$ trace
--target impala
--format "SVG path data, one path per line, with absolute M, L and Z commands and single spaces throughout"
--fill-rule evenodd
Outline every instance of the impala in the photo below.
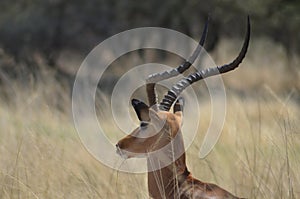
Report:
M 148 176 L 148 189 L 150 197 L 155 198 L 186 198 L 209 199 L 234 198 L 238 198 L 222 188 L 214 184 L 203 182 L 197 179 L 193 178 L 186 165 L 184 146 L 181 129 L 182 122 L 184 101 L 180 94 L 186 87 L 199 80 L 215 75 L 228 72 L 238 67 L 245 56 L 248 48 L 250 37 L 250 20 L 248 16 L 246 34 L 242 48 L 239 54 L 231 63 L 211 68 L 196 72 L 182 79 L 169 90 L 160 103 L 157 102 L 157 96 L 155 92 L 155 84 L 160 81 L 181 74 L 191 66 L 200 52 L 206 38 L 208 21 L 205 25 L 200 42 L 190 58 L 178 67 L 162 73 L 157 73 L 150 75 L 146 81 L 146 87 L 149 106 L 142 102 L 136 99 L 131 100 L 133 107 L 140 121 L 140 126 L 116 144 L 117 153 L 124 158 L 143 157 L 147 158 Z M 173 105 L 173 113 L 169 111 Z

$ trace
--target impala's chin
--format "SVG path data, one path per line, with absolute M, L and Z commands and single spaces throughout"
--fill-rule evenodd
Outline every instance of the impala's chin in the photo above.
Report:
M 123 150 L 119 148 L 117 148 L 116 151 L 117 154 L 121 156 L 121 158 L 125 159 L 134 158 L 144 158 L 147 156 L 143 153 L 132 153 L 125 150 Z
M 121 156 L 121 158 L 126 159 L 130 158 L 124 151 L 119 148 L 117 148 L 116 151 L 117 154 Z

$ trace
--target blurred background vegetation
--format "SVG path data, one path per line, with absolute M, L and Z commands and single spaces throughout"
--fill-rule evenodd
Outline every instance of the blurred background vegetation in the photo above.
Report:
M 299 152 L 300 136 L 300 65 L 300 0 L 253 0 L 249 1 L 227 0 L 184 0 L 155 0 L 149 1 L 125 0 L 0 0 L 0 198 L 148 198 L 145 175 L 120 174 L 104 166 L 90 156 L 81 144 L 74 128 L 71 113 L 71 91 L 76 72 L 84 58 L 96 45 L 113 35 L 129 29 L 147 26 L 157 26 L 176 30 L 198 40 L 203 28 L 204 21 L 210 16 L 208 37 L 205 46 L 218 65 L 232 60 L 240 49 L 245 32 L 246 16 L 250 15 L 252 28 L 250 46 L 246 57 L 239 69 L 223 76 L 227 92 L 227 115 L 222 135 L 213 152 L 204 161 L 198 158 L 199 147 L 210 120 L 210 104 L 206 97 L 200 99 L 205 113 L 201 117 L 199 132 L 194 144 L 189 148 L 187 157 L 189 167 L 196 177 L 210 182 L 214 182 L 240 196 L 252 198 L 300 198 L 300 157 Z M 110 85 L 117 80 L 111 76 L 117 75 L 121 67 L 129 68 L 142 63 L 157 62 L 173 66 L 178 65 L 182 60 L 172 54 L 162 61 L 158 51 L 154 58 L 144 53 L 133 53 L 116 61 L 107 73 L 110 81 L 103 85 Z M 115 140 L 119 139 L 123 134 L 117 134 L 109 120 L 105 122 Z M 110 99 L 103 96 L 99 88 L 100 98 L 98 106 L 101 113 L 101 103 L 104 99 L 109 103 Z M 205 87 L 200 83 L 196 85 L 205 91 Z M 192 122 L 192 118 L 187 118 L 185 123 Z
M 31 75 L 35 77 L 43 65 L 54 69 L 58 74 L 60 78 L 68 78 L 72 76 L 60 62 L 63 52 L 67 51 L 83 57 L 97 44 L 111 36 L 125 30 L 145 26 L 158 26 L 177 30 L 197 39 L 201 33 L 203 24 L 209 14 L 211 18 L 208 40 L 205 47 L 208 51 L 212 51 L 223 37 L 232 38 L 241 37 L 245 26 L 245 16 L 250 14 L 252 22 L 252 41 L 262 37 L 267 38 L 283 47 L 286 54 L 290 60 L 294 54 L 298 55 L 300 51 L 299 45 L 300 41 L 300 2 L 295 0 L 267 0 L 263 1 L 257 0 L 248 1 L 218 0 L 205 1 L 201 0 L 189 0 L 185 1 L 173 0 L 162 1 L 158 0 L 143 2 L 132 0 L 119 1 L 115 0 L 91 0 L 87 1 L 77 0 L 2 0 L 0 4 L 0 41 L 1 53 L 0 71 L 1 75 L 0 79 L 2 86 L 5 81 L 3 75 L 15 80 L 20 79 L 26 82 Z M 297 67 L 293 65 L 288 67 Z

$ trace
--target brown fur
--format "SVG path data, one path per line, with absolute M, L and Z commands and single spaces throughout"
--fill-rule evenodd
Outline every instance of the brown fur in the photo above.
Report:
M 127 154 L 127 158 L 134 157 L 129 152 L 140 153 L 145 153 L 155 151 L 169 144 L 171 140 L 178 136 L 175 146 L 169 147 L 167 151 L 156 156 L 147 156 L 148 176 L 148 188 L 150 197 L 157 199 L 164 198 L 178 198 L 183 199 L 187 198 L 202 199 L 219 199 L 223 198 L 228 199 L 235 199 L 239 198 L 232 195 L 232 194 L 214 184 L 206 183 L 192 177 L 186 166 L 184 151 L 181 156 L 170 164 L 158 170 L 152 171 L 155 166 L 164 162 L 162 161 L 170 161 L 174 156 L 173 154 L 184 150 L 184 145 L 181 132 L 180 130 L 182 117 L 182 112 L 180 111 L 173 113 L 162 111 L 157 112 L 151 109 L 150 110 L 149 110 L 157 121 L 166 119 L 162 129 L 155 135 L 148 138 L 142 138 L 134 137 L 140 132 L 140 128 L 135 129 L 131 134 L 119 141 L 117 145 L 118 149 Z M 150 124 L 155 125 L 153 121 L 151 119 Z M 151 130 L 152 127 L 147 127 Z

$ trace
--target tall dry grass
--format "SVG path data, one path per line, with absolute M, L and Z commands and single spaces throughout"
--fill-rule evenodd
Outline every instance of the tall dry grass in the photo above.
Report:
M 214 182 L 239 196 L 251 198 L 300 198 L 300 140 L 299 75 L 291 73 L 286 65 L 288 60 L 281 48 L 263 40 L 252 44 L 247 59 L 243 64 L 242 68 L 230 74 L 226 74 L 224 78 L 227 90 L 227 114 L 224 128 L 220 139 L 211 153 L 204 159 L 198 159 L 199 148 L 210 118 L 210 103 L 206 100 L 201 101 L 202 113 L 200 124 L 200 130 L 193 143 L 187 151 L 187 163 L 190 170 L 195 176 L 204 181 Z M 133 198 L 147 198 L 146 174 L 129 174 L 116 171 L 105 166 L 96 160 L 84 149 L 74 128 L 70 110 L 71 104 L 68 92 L 56 83 L 50 71 L 45 71 L 42 82 L 29 88 L 25 89 L 20 85 L 11 83 L 13 104 L 1 99 L 0 104 L 0 198 Z M 222 51 L 213 52 L 219 62 L 229 61 L 236 52 L 231 44 L 236 42 L 224 41 L 221 45 Z M 63 112 L 56 108 L 59 103 L 68 109 Z M 293 79 L 291 75 L 296 75 L 297 79 Z

